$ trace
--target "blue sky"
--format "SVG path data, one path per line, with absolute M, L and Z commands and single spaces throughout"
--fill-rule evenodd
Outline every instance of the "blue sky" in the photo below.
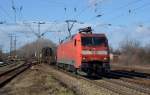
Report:
M 12 33 L 17 35 L 18 43 L 17 41 L 18 46 L 16 47 L 19 47 L 29 42 L 36 40 L 36 37 L 31 31 L 37 32 L 37 24 L 33 23 L 34 22 L 43 21 L 41 22 L 46 22 L 46 24 L 41 25 L 41 32 L 50 31 L 61 31 L 62 33 L 55 32 L 49 33 L 47 33 L 44 37 L 58 43 L 59 38 L 62 39 L 66 37 L 67 35 L 67 27 L 65 22 L 64 21 L 68 19 L 73 19 L 83 23 L 85 24 L 82 24 L 76 23 L 72 31 L 72 34 L 76 33 L 78 28 L 86 26 L 92 26 L 93 29 L 98 33 L 104 33 L 108 36 L 109 42 L 113 47 L 117 48 L 120 42 L 124 39 L 129 38 L 138 40 L 144 45 L 150 43 L 150 18 L 149 14 L 150 6 L 150 1 L 148 0 L 14 0 L 14 4 L 16 9 L 16 12 L 17 24 L 14 23 L 14 12 L 12 9 L 12 0 L 0 0 L 0 21 L 5 21 L 6 23 L 0 25 L 0 45 L 2 45 L 4 51 L 9 51 L 9 39 L 8 34 Z M 102 15 L 99 17 L 95 17 L 99 15 Z M 111 26 L 107 25 L 111 23 Z M 21 6 L 22 8 L 20 12 L 20 10 Z

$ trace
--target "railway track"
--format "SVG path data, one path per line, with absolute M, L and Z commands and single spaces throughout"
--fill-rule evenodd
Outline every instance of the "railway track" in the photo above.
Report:
M 118 78 L 119 79 L 110 79 L 106 78 L 98 79 L 93 80 L 95 79 L 90 79 L 85 77 L 76 75 L 69 72 L 65 71 L 61 69 L 57 69 L 60 71 L 66 74 L 68 74 L 68 75 L 81 80 L 81 79 L 87 81 L 92 84 L 97 86 L 98 87 L 106 89 L 111 91 L 117 94 L 124 95 L 150 95 L 150 88 L 147 88 L 137 84 L 131 82 L 123 81 L 123 80 Z M 117 78 L 118 77 L 116 76 L 112 76 L 115 77 Z
M 2 63 L 4 64 L 0 64 L 0 67 L 3 67 L 9 65 L 11 63 Z
M 146 74 L 145 75 L 143 74 L 135 74 L 137 75 L 132 74 L 117 72 L 111 72 L 110 74 L 104 75 L 103 76 L 107 78 L 118 78 L 123 81 L 126 82 L 137 84 L 142 86 L 143 87 L 148 87 L 146 88 L 150 87 L 150 77 L 149 79 L 150 76 Z
M 124 75 L 136 78 L 143 78 L 150 79 L 150 74 L 144 73 L 134 72 L 124 71 L 118 70 L 120 71 L 116 71 L 112 72 L 112 74 L 117 75 Z
M 20 65 L 14 68 L 1 73 L 0 74 L 0 88 L 1 88 L 14 78 L 18 75 L 24 71 L 31 66 L 29 65 L 31 64 L 23 64 L 21 65 Z
M 121 79 L 113 79 L 104 78 L 100 79 L 92 80 L 92 82 L 96 85 L 98 85 L 112 91 L 113 92 L 123 95 L 150 95 L 150 88 L 146 88 L 140 85 L 133 83 L 125 81 L 124 81 Z
M 103 82 L 105 85 L 104 86 L 111 90 L 116 92 L 120 94 L 123 94 L 124 92 L 124 95 L 139 95 L 143 94 L 144 95 L 145 94 L 150 95 L 150 89 L 149 88 L 145 88 L 139 85 L 127 82 L 125 82 L 121 80 L 117 79 L 119 80 L 113 79 L 104 79 L 102 80 L 95 80 L 96 82 L 101 83 L 100 86 Z M 125 92 L 126 91 L 128 92 Z M 131 92 L 133 93 L 130 93 Z
M 112 83 L 110 84 L 115 85 L 112 89 L 115 89 L 113 88 L 117 85 L 122 87 L 118 88 L 121 89 L 123 87 L 127 89 L 132 89 L 135 94 L 132 95 L 138 95 L 136 92 L 138 91 L 142 93 L 144 93 L 150 95 L 150 88 L 149 86 L 145 86 L 150 80 L 144 79 L 143 79 L 145 82 L 134 79 L 134 77 L 124 74 L 119 74 L 109 73 L 111 74 L 106 74 L 99 76 L 103 79 L 95 79 L 94 81 L 102 83 L 100 82 L 104 81 L 102 82 L 106 82 L 106 84 Z M 112 88 L 110 87 L 109 86 L 108 84 L 108 87 L 109 88 Z M 121 93 L 123 89 L 119 91 L 119 92 L 121 91 Z M 124 92 L 127 93 L 130 95 L 128 92 Z
M 150 75 L 150 69 L 149 68 L 145 66 L 146 67 L 136 66 L 138 67 L 134 66 L 126 66 L 115 64 L 111 64 L 112 70 L 119 70 L 117 71 L 122 70 L 124 70 L 128 72 L 134 72 L 139 73 L 137 72 L 141 73 L 141 72 L 146 74 L 146 73 Z

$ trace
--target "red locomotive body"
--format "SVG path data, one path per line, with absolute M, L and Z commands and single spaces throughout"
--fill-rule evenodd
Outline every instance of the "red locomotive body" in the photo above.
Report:
M 109 59 L 109 50 L 108 41 L 105 35 L 103 34 L 92 34 L 91 30 L 89 28 L 87 29 L 80 30 L 80 32 L 79 33 L 72 36 L 67 39 L 60 44 L 57 49 L 57 65 L 61 66 L 73 71 L 74 70 L 81 70 L 89 74 L 96 73 L 98 74 L 104 71 L 105 72 L 110 70 Z

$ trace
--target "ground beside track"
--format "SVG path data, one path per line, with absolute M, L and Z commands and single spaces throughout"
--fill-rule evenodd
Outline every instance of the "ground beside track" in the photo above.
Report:
M 150 67 L 149 69 L 150 65 L 141 66 L 139 65 L 127 65 L 127 66 L 122 64 L 116 63 L 111 63 L 111 69 L 114 70 L 121 70 L 132 71 L 144 73 L 150 74 Z
M 75 95 L 74 92 L 64 86 L 52 77 L 49 73 L 45 72 L 44 71 L 45 68 L 43 68 L 39 66 L 35 66 L 31 68 L 18 76 L 14 79 L 8 84 L 2 88 L 0 90 L 0 95 Z
M 17 77 L 8 84 L 1 89 L 0 90 L 0 95 L 76 95 L 120 95 L 150 95 L 145 92 L 150 90 L 141 90 L 147 88 L 137 87 L 131 83 L 131 87 L 130 85 L 124 85 L 129 82 L 126 82 L 122 81 L 119 79 L 101 79 L 91 80 L 83 78 L 76 76 L 76 77 L 71 74 L 69 74 L 48 65 L 44 64 L 38 64 L 40 65 L 36 65 L 26 71 Z M 122 84 L 122 85 L 120 84 L 121 82 Z M 116 82 L 117 80 L 117 84 Z
M 77 95 L 118 95 L 118 93 L 113 92 L 109 90 L 99 86 L 90 81 L 89 83 L 89 79 L 81 77 L 72 73 L 70 73 L 64 70 L 59 70 L 55 68 L 47 66 L 48 65 L 41 65 L 41 67 L 44 67 L 46 71 L 50 73 L 50 75 L 51 73 L 53 77 L 65 85 L 69 88 L 73 90 Z

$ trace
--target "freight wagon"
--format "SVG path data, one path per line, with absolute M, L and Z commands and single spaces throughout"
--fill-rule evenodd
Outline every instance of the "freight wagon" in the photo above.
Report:
M 42 61 L 43 63 L 52 64 L 56 63 L 56 57 L 54 49 L 53 49 L 50 47 L 46 47 L 42 48 Z
M 86 27 L 88 28 L 79 29 L 79 33 L 76 34 L 69 37 L 62 42 L 58 45 L 57 50 L 57 65 L 63 68 L 65 68 L 71 71 L 73 71 L 77 72 L 78 70 L 86 73 L 89 75 L 96 74 L 100 74 L 105 72 L 109 72 L 110 68 L 109 59 L 110 61 L 109 54 L 109 47 L 107 37 L 106 38 L 105 34 L 100 34 L 92 33 L 92 31 L 91 27 Z

